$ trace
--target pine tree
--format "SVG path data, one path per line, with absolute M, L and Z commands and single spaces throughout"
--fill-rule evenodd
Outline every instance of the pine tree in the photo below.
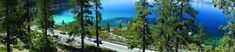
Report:
M 197 27 L 197 32 L 193 34 L 191 33 L 193 32 L 188 33 L 192 36 L 188 37 L 190 38 L 192 43 L 196 44 L 198 47 L 198 52 L 203 52 L 203 48 L 204 49 L 202 45 L 204 40 L 205 40 L 205 34 L 203 25 L 202 24 L 198 26 Z
M 32 45 L 31 38 L 32 40 L 30 33 L 31 35 L 31 30 L 30 25 L 31 27 L 31 22 L 33 15 L 33 9 L 32 11 L 33 6 L 37 5 L 33 3 L 35 1 L 33 0 L 21 0 L 18 2 L 23 2 L 22 5 L 23 3 L 23 8 L 22 6 L 23 11 L 25 11 L 22 17 L 24 17 L 25 21 L 24 24 L 25 22 L 25 29 L 27 32 L 26 33 L 28 37 L 28 39 L 30 39 L 28 43 L 26 43 L 26 47 L 28 48 Z
M 0 20 L 2 23 L 4 14 L 4 9 L 5 7 L 3 3 L 4 3 L 4 0 L 0 0 L 1 4 L 0 5 L 0 13 L 1 11 L 0 16 Z
M 147 18 L 146 17 L 150 14 L 150 10 L 148 10 L 149 6 L 148 2 L 145 0 L 141 0 L 137 2 L 136 3 L 136 13 L 138 14 L 135 19 L 132 20 L 128 22 L 128 28 L 127 26 L 128 31 L 131 31 L 127 33 L 132 36 L 129 36 L 130 40 L 129 38 L 128 42 L 130 46 L 130 48 L 140 47 L 138 46 L 142 47 L 142 52 L 145 52 L 145 50 L 147 47 L 152 41 L 152 37 L 150 31 L 150 29 L 147 22 Z
M 3 0 L 0 0 L 0 3 L 3 3 L 1 4 L 0 5 L 0 13 L 1 11 L 0 16 L 0 33 L 4 32 L 3 31 L 2 24 L 3 24 L 4 16 L 4 8 L 5 8 L 3 4 L 4 2 Z M 1 36 L 0 35 L 0 37 L 1 37 Z
M 225 32 L 225 34 L 224 38 L 225 36 L 228 41 L 227 42 L 226 40 L 226 45 L 228 45 L 228 46 L 223 45 L 221 46 L 224 47 L 225 46 L 226 48 L 226 52 L 234 52 L 235 50 L 234 51 L 235 48 L 232 48 L 233 45 L 234 47 L 233 42 L 235 42 L 231 39 L 234 38 L 235 34 L 234 36 L 235 32 L 235 29 L 234 31 L 235 27 L 235 20 L 234 22 L 235 18 L 234 16 L 235 10 L 234 6 L 235 6 L 234 4 L 235 2 L 234 0 L 212 0 L 213 3 L 215 7 L 219 7 L 218 8 L 223 10 L 223 12 L 229 20 L 227 21 L 227 25 L 226 26 L 222 26 L 219 28 Z M 221 41 L 224 43 L 225 41 Z
M 38 0 L 38 4 L 37 2 L 38 8 L 38 17 L 40 17 L 41 28 L 43 29 L 43 34 L 44 34 L 40 41 L 41 41 L 41 45 L 45 45 L 46 46 L 42 46 L 39 48 L 37 49 L 43 52 L 51 52 L 55 51 L 55 47 L 54 49 L 53 44 L 51 41 L 48 36 L 48 31 L 47 33 L 48 30 L 53 28 L 54 22 L 51 16 L 52 14 L 52 9 L 51 4 L 52 6 L 52 0 Z M 37 51 L 36 49 L 35 51 Z
M 65 23 L 63 19 L 61 24 L 62 24 L 64 27 Z
M 159 43 L 160 41 L 160 45 L 161 46 L 157 47 L 161 49 L 158 51 L 163 51 L 163 52 L 167 50 L 167 51 L 168 52 L 169 52 L 171 48 L 172 47 L 169 47 L 173 45 L 169 45 L 174 43 L 172 42 L 176 40 L 173 40 L 174 35 L 173 37 L 174 31 L 172 27 L 172 25 L 171 22 L 172 24 L 174 20 L 175 21 L 176 16 L 175 18 L 174 15 L 172 12 L 174 12 L 176 8 L 172 7 L 169 6 L 175 6 L 174 2 L 173 4 L 174 1 L 168 0 L 158 0 L 157 3 L 159 3 L 160 7 L 159 5 L 157 9 L 157 14 L 159 14 L 158 18 L 157 16 L 157 20 L 158 20 L 156 24 L 154 25 L 157 37 L 158 38 L 162 38 L 163 36 L 163 39 L 160 39 L 163 41 L 158 40 Z M 166 49 L 166 50 L 162 50 L 162 49 Z M 170 26 L 171 26 L 171 27 L 167 27 Z
M 158 48 L 160 48 L 160 50 L 164 52 L 165 51 L 170 52 L 174 50 L 171 48 L 175 47 L 175 52 L 178 52 L 178 49 L 179 45 L 184 44 L 192 43 L 190 42 L 192 41 L 191 36 L 193 35 L 197 35 L 195 34 L 199 33 L 198 25 L 195 23 L 197 19 L 196 18 L 197 11 L 193 9 L 190 5 L 190 0 L 157 0 L 156 2 L 159 4 L 157 9 L 157 13 L 159 16 L 157 18 L 157 23 L 155 25 L 155 29 L 157 36 L 157 38 L 162 37 L 164 38 L 159 41 L 161 43 Z M 188 35 L 191 34 L 193 34 L 192 35 Z M 173 45 L 174 44 L 176 45 Z
M 91 0 L 72 0 L 71 4 L 72 3 L 75 4 L 72 9 L 72 12 L 78 15 L 75 16 L 77 17 L 77 21 L 78 21 L 80 26 L 78 27 L 80 27 L 81 39 L 81 43 L 82 47 L 81 45 L 82 51 L 84 51 L 84 42 L 85 34 L 88 34 L 89 33 L 88 30 L 85 29 L 85 26 L 90 26 L 88 25 L 92 24 L 91 19 L 93 17 L 89 16 L 92 14 L 92 11 L 90 10 L 92 6 L 91 3 L 90 5 Z
M 106 31 L 109 32 L 110 32 L 110 25 L 108 21 L 106 24 Z
M 95 6 L 96 16 L 96 35 L 97 43 L 99 39 L 99 24 L 102 19 L 101 13 L 100 9 L 102 9 L 101 5 L 100 0 L 93 0 Z M 99 47 L 99 43 L 98 42 L 97 44 L 98 48 Z
M 4 25 L 6 25 L 2 27 L 6 27 L 6 31 L 7 35 L 6 40 L 7 48 L 7 52 L 11 52 L 10 43 L 11 45 L 10 41 L 10 37 L 9 26 L 8 22 L 9 20 L 9 5 L 10 5 L 8 0 L 4 0 L 5 7 L 4 5 L 5 9 L 5 17 L 6 15 L 5 19 L 4 23 L 5 21 Z
M 118 28 L 122 29 L 122 23 L 120 23 L 118 27 Z
M 28 37 L 30 37 L 26 32 L 26 26 L 24 22 L 26 21 L 25 14 L 24 6 L 24 2 L 21 2 L 24 0 L 10 0 L 12 1 L 5 0 L 1 0 L 1 9 L 4 9 L 5 14 L 4 14 L 1 16 L 5 18 L 1 18 L 3 19 L 3 23 L 1 27 L 5 29 L 3 29 L 4 33 L 8 34 L 4 37 L 3 36 L 3 40 L 1 40 L 1 42 L 7 45 L 7 52 L 10 52 L 11 51 L 10 46 L 11 44 L 14 45 L 21 41 L 22 42 L 26 44 L 26 45 L 30 42 L 30 38 Z
M 33 13 L 32 15 L 33 11 L 32 13 L 32 7 L 36 4 L 33 4 L 33 0 L 22 0 L 26 2 L 24 2 L 25 4 L 25 13 L 26 11 L 25 16 L 27 19 L 27 31 L 29 34 L 31 30 L 30 29 L 31 22 L 32 18 L 31 20 Z

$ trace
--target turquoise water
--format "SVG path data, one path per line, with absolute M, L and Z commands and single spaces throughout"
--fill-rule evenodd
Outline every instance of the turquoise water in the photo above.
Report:
M 107 20 L 112 19 L 118 17 L 126 17 L 130 18 L 131 17 L 135 17 L 136 15 L 133 9 L 135 8 L 135 5 L 134 0 L 104 0 L 100 1 L 102 2 L 103 9 L 102 10 L 102 14 L 103 20 Z M 75 19 L 73 18 L 75 15 L 71 13 L 71 9 L 69 8 L 65 9 L 63 9 L 59 11 L 59 13 L 54 14 L 53 17 L 55 21 L 56 24 L 59 25 L 60 25 L 63 20 L 66 22 L 64 23 L 68 23 L 73 21 Z M 117 2 L 112 2 L 115 1 Z
M 54 16 L 53 14 L 53 18 L 54 20 L 56 25 L 58 25 L 62 24 L 62 20 L 63 21 L 66 23 L 72 22 L 76 19 L 72 18 L 76 15 L 70 12 L 72 10 L 63 10 L 61 11 L 60 12 L 55 14 Z
M 135 5 L 134 0 L 102 0 L 103 8 L 102 13 L 103 19 L 101 23 L 102 24 L 104 24 L 108 22 L 112 25 L 110 26 L 116 26 L 120 23 L 126 24 L 130 18 L 134 18 L 136 15 L 134 9 L 135 9 Z M 223 13 L 222 12 L 222 11 L 215 7 L 209 2 L 205 3 L 202 3 L 192 2 L 191 5 L 193 8 L 199 11 L 199 14 L 197 14 L 198 23 L 202 23 L 204 26 L 205 30 L 208 34 L 208 36 L 215 37 L 219 37 L 223 36 L 223 32 L 218 29 L 220 25 L 226 25 L 226 21 L 227 19 Z M 59 10 L 59 12 L 53 15 L 54 20 L 57 25 L 60 25 L 63 20 L 67 23 L 74 21 L 74 18 L 72 17 L 76 16 L 72 13 L 70 8 L 66 8 L 68 9 Z M 156 20 L 156 15 L 152 15 L 148 17 L 149 21 L 147 22 L 151 23 L 154 23 Z

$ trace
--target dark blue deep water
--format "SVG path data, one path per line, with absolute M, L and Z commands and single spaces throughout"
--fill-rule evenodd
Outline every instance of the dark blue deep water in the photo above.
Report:
M 103 21 L 100 23 L 103 24 L 103 25 L 108 22 L 114 27 L 121 23 L 124 25 L 126 25 L 129 19 L 134 18 L 136 15 L 134 9 L 135 11 L 135 4 L 134 0 L 102 0 L 103 9 L 102 11 Z M 199 14 L 197 14 L 198 23 L 202 23 L 204 25 L 205 31 L 206 31 L 208 35 L 206 36 L 218 38 L 223 36 L 223 32 L 222 32 L 217 28 L 222 25 L 226 25 L 227 18 L 225 16 L 222 12 L 223 11 L 215 7 L 209 2 L 202 3 L 196 2 L 192 2 L 191 5 L 195 10 L 199 11 Z M 72 13 L 70 8 L 65 8 L 67 9 L 59 10 L 59 12 L 53 15 L 53 17 L 57 25 L 61 24 L 62 20 L 64 20 L 66 24 L 67 23 L 74 21 L 74 18 L 72 17 L 76 16 Z M 147 18 L 150 20 L 148 20 L 150 24 L 156 22 L 156 16 L 157 15 L 153 14 Z

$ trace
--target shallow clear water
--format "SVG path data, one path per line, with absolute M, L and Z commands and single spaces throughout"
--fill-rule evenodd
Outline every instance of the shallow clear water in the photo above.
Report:
M 132 18 L 136 16 L 134 9 L 135 9 L 135 5 L 134 0 L 103 0 L 102 2 L 103 8 L 102 12 L 103 20 L 101 23 L 102 24 L 106 24 L 104 23 L 108 22 L 112 25 L 110 26 L 116 26 L 120 23 L 122 23 L 124 24 L 128 22 L 129 18 Z M 213 5 L 209 3 L 200 3 L 192 2 L 191 4 L 193 8 L 199 11 L 199 14 L 197 14 L 198 22 L 198 23 L 202 23 L 204 26 L 205 30 L 209 35 L 207 36 L 216 37 L 221 37 L 223 33 L 218 29 L 220 25 L 226 25 L 226 21 L 227 19 L 223 13 L 222 12 L 222 11 L 217 8 L 213 7 Z M 54 19 L 56 24 L 58 25 L 61 24 L 62 20 L 64 20 L 66 24 L 67 23 L 74 21 L 74 18 L 72 17 L 76 16 L 72 13 L 71 14 L 71 9 L 67 8 L 69 9 L 64 9 L 54 15 L 53 16 Z M 149 17 L 149 21 L 150 23 L 154 23 L 156 20 L 156 15 L 153 15 Z

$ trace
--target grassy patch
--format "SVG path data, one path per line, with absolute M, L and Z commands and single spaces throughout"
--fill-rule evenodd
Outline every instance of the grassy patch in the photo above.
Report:
M 0 52 L 5 52 L 7 50 L 5 46 L 1 44 L 0 45 Z

